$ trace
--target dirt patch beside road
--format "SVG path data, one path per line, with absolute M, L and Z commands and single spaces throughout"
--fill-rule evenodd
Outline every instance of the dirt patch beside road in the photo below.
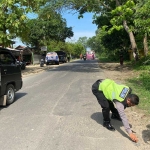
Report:
M 25 77 L 30 75 L 39 73 L 44 71 L 50 69 L 50 67 L 53 65 L 47 65 L 49 66 L 44 65 L 44 67 L 40 67 L 40 64 L 36 64 L 38 65 L 30 65 L 26 66 L 26 69 L 24 70 L 22 70 L 22 76 Z
M 140 110 L 135 106 L 136 107 L 128 108 L 125 111 L 129 121 L 132 126 L 132 129 L 138 137 L 139 141 L 137 144 L 140 150 L 146 150 L 150 149 L 150 116 L 147 115 L 143 112 L 145 111 Z M 136 77 L 140 76 L 139 75 L 139 72 L 133 71 L 132 67 L 128 65 L 124 65 L 122 66 L 118 63 L 99 63 L 100 68 L 103 69 L 104 75 L 105 73 L 106 78 L 108 78 L 112 79 L 121 83 L 125 83 L 125 80 L 129 78 Z M 140 95 L 139 96 L 140 98 Z
M 103 69 L 103 70 L 105 74 L 106 78 L 110 78 L 114 80 L 121 81 L 119 82 L 124 82 L 125 80 L 129 78 L 138 76 L 139 74 L 138 72 L 134 71 L 133 70 L 130 65 L 124 65 L 122 66 L 118 63 L 99 63 L 100 68 Z

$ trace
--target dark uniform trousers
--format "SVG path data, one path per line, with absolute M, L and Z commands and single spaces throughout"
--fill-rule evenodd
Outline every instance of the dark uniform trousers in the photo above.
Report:
M 118 114 L 118 112 L 116 108 L 114 106 L 113 102 L 107 99 L 106 98 L 103 93 L 103 92 L 98 90 L 99 86 L 99 85 L 102 81 L 101 80 L 97 80 L 92 86 L 92 91 L 94 95 L 95 95 L 97 99 L 99 104 L 100 104 L 102 108 L 102 112 L 104 120 L 105 121 L 109 121 L 110 123 L 110 111 L 115 114 Z

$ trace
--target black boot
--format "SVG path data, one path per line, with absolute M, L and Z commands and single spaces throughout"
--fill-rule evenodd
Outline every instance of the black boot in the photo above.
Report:
M 122 121 L 119 115 L 120 114 L 113 113 L 112 112 L 111 119 L 115 119 L 121 121 Z
M 103 124 L 103 126 L 107 128 L 108 130 L 115 131 L 115 128 L 111 125 L 110 121 L 104 121 Z

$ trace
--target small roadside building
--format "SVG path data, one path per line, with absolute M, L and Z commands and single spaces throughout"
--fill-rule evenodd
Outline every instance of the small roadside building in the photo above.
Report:
M 15 57 L 18 61 L 22 61 L 21 52 L 22 51 L 11 48 L 7 47 L 7 49 L 11 51 L 11 52 Z
M 35 51 L 35 49 L 33 48 L 28 47 L 19 45 L 19 47 L 18 45 L 15 49 L 20 51 L 22 59 L 22 61 L 25 61 L 27 65 L 32 64 L 36 64 L 40 63 L 41 55 L 40 54 L 36 54 Z
M 20 51 L 21 55 L 21 60 L 26 62 L 27 65 L 32 64 L 33 64 L 33 58 L 32 60 L 33 54 L 33 53 L 30 47 L 27 47 L 19 45 L 19 47 L 18 45 L 15 49 Z

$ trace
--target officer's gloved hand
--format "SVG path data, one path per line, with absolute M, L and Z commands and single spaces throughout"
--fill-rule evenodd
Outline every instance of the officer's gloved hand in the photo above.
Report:
M 137 142 L 138 142 L 138 139 L 135 134 L 131 133 L 130 132 L 129 137 L 130 137 L 132 141 Z

